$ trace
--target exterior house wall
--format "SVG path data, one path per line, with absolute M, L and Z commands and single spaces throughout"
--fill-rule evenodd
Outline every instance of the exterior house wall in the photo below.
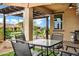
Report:
M 55 33 L 63 33 L 64 35 L 64 41 L 71 41 L 71 32 L 74 32 L 75 30 L 79 30 L 79 26 L 77 25 L 79 25 L 79 21 L 76 17 L 76 9 L 72 8 L 73 9 L 68 9 L 64 11 L 63 16 L 63 27 L 62 31 L 55 31 L 54 33 L 53 29 L 54 30 L 53 24 L 54 26 L 53 22 L 54 24 L 53 19 L 54 21 L 54 16 L 53 14 L 50 18 L 50 34 Z

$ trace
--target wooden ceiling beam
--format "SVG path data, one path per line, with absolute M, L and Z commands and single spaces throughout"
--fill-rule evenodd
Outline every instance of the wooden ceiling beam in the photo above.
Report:
M 25 11 L 23 10 L 19 11 L 18 11 L 7 14 L 5 15 L 14 15 L 21 14 Z
M 53 11 L 48 9 L 44 7 L 34 7 L 33 9 L 33 13 L 34 17 L 39 17 L 41 15 L 45 15 L 54 13 L 53 12 Z
M 22 9 L 20 8 L 14 7 L 14 10 L 18 10 L 17 11 Z
M 14 12 L 20 10 L 18 9 L 19 10 L 16 9 L 12 6 L 13 7 L 9 8 L 10 12 Z
M 15 11 L 13 7 L 10 7 L 7 9 L 11 12 Z
M 19 7 L 10 6 L 2 9 L 0 9 L 0 13 L 6 14 L 18 11 L 25 9 L 21 7 Z
M 23 7 L 27 7 L 27 8 L 40 6 L 45 5 L 49 5 L 53 3 L 4 3 L 4 5 L 13 6 Z
M 28 3 L 4 3 L 4 5 L 11 6 L 22 7 L 27 7 L 28 5 Z
M 52 12 L 53 14 L 54 10 L 52 10 L 44 6 L 41 6 L 44 8 Z
M 41 6 L 53 4 L 51 3 L 29 3 L 29 7 L 34 7 Z
M 35 19 L 42 18 L 50 16 L 52 14 L 46 14 L 48 15 L 44 15 L 34 16 L 33 19 Z

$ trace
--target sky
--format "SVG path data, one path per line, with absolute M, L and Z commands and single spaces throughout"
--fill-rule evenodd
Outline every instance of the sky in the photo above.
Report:
M 46 27 L 46 18 L 41 18 L 39 19 L 34 19 L 35 24 L 38 26 L 42 27 Z M 48 18 L 48 24 L 49 22 L 48 26 L 50 27 L 50 18 Z
M 0 5 L 0 9 L 8 7 L 9 6 Z
M 7 16 L 6 19 L 6 23 L 9 24 L 17 24 L 19 22 L 23 22 L 23 18 L 22 17 L 14 16 Z M 39 19 L 34 19 L 33 23 L 34 21 L 36 25 L 40 27 L 46 27 L 46 18 L 41 18 Z M 0 23 L 3 23 L 3 18 L 4 17 L 0 16 Z M 50 20 L 49 22 L 49 28 L 50 26 Z
M 17 24 L 19 22 L 23 22 L 23 18 L 18 16 L 7 16 L 6 19 L 6 23 L 11 24 Z M 44 27 L 46 27 L 46 18 L 42 18 L 37 20 L 35 18 L 34 22 L 35 22 L 37 26 Z M 3 16 L 0 15 L 0 23 L 3 23 Z M 0 5 L 0 9 L 8 7 L 9 6 Z M 49 24 L 50 26 L 50 21 Z
M 19 22 L 23 22 L 23 18 L 22 17 L 14 16 L 7 16 L 6 19 L 6 23 L 11 24 L 17 24 Z M 34 22 L 35 22 L 37 26 L 44 27 L 46 27 L 46 18 L 41 18 L 39 19 L 34 19 L 33 23 Z M 3 23 L 3 18 L 4 17 L 0 16 L 0 23 Z M 50 21 L 49 24 L 50 26 Z
M 14 16 L 7 16 L 6 19 L 6 23 L 11 24 L 17 24 L 18 22 L 22 22 L 23 21 L 22 17 Z M 0 23 L 3 23 L 3 18 L 4 17 L 0 16 Z

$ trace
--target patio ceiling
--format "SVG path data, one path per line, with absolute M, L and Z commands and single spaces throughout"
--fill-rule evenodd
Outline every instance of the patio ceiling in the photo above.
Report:
M 64 11 L 66 11 L 69 8 L 70 4 L 72 4 L 73 8 L 77 9 L 77 7 L 75 3 L 53 3 L 53 4 L 43 5 L 43 6 L 34 7 L 35 11 L 37 11 L 42 13 L 36 13 L 36 17 L 38 15 L 38 17 L 47 16 L 47 15 L 56 14 L 56 13 L 64 13 Z M 44 9 L 50 10 L 49 11 L 44 11 Z M 40 8 L 41 8 L 41 9 Z M 43 8 L 43 9 L 42 9 Z M 43 11 L 42 10 L 43 10 Z M 39 15 L 38 14 L 39 14 Z
M 23 13 L 17 13 L 19 14 L 15 13 L 18 11 L 24 10 L 24 7 L 12 6 L 8 6 L 4 8 L 0 8 L 0 13 L 4 14 L 8 14 L 13 13 L 15 12 L 14 17 L 15 16 L 23 16 Z M 34 19 L 36 15 L 37 16 L 48 14 L 51 14 L 53 12 L 48 9 L 41 7 L 36 7 L 34 8 L 33 9 L 33 15 Z M 4 4 L 1 4 L 2 7 Z M 45 11 L 46 11 L 46 12 L 45 13 Z
M 33 16 L 34 18 L 45 17 L 43 16 L 56 13 L 60 13 L 65 11 L 66 9 L 67 11 L 68 6 L 69 8 L 70 3 L 66 3 L 56 4 L 55 3 L 53 4 L 43 5 L 43 7 L 40 3 L 39 5 L 41 5 L 36 7 L 36 4 L 29 4 L 35 6 L 34 8 L 33 6 Z M 24 10 L 24 7 L 16 6 L 10 6 L 0 9 L 0 13 L 7 14 L 19 11 Z M 21 13 L 19 14 L 15 14 L 15 16 L 23 16 L 23 14 Z M 75 6 L 76 6 L 76 4 L 72 4 Z M 18 5 L 20 5 L 19 3 Z M 14 5 L 14 4 L 13 3 L 13 5 Z M 23 5 L 23 4 L 22 3 L 22 5 Z
M 43 6 L 45 7 L 56 12 L 62 12 L 66 11 L 70 4 L 71 3 L 56 3 L 58 4 L 54 4 Z M 71 4 L 75 7 L 76 7 L 76 4 L 75 3 Z
M 12 6 L 17 6 L 22 7 L 26 7 L 30 8 L 31 7 L 35 7 L 45 5 L 49 5 L 53 3 L 4 3 L 5 5 Z

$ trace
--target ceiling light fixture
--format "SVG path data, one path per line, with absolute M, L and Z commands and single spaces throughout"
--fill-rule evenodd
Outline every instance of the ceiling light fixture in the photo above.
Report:
M 70 9 L 74 7 L 72 4 L 72 2 L 69 6 Z

